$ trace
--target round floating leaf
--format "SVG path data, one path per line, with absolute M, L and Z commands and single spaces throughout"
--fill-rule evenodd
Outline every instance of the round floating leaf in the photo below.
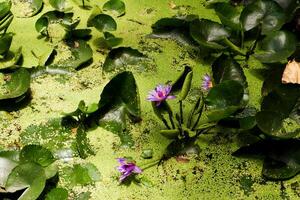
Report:
M 0 100 L 6 99 L 10 99 L 14 98 L 19 97 L 27 92 L 29 88 L 30 84 L 30 74 L 26 69 L 22 68 L 19 69 L 11 73 L 4 74 L 0 74 Z
M 129 65 L 137 65 L 141 62 L 146 60 L 148 58 L 143 54 L 141 53 L 137 50 L 130 47 L 120 47 L 115 49 L 114 49 L 109 52 L 108 56 L 107 56 L 103 65 L 103 69 L 104 71 L 109 72 L 116 70 L 121 70 L 125 68 Z
M 67 68 L 71 68 L 76 69 L 82 65 L 83 64 L 91 60 L 93 56 L 93 52 L 89 44 L 83 40 L 80 40 L 76 41 L 72 41 L 65 43 L 63 42 L 58 45 L 55 50 L 56 50 L 57 54 L 54 59 L 54 61 L 52 64 L 58 67 Z
M 271 33 L 259 43 L 260 51 L 257 52 L 253 55 L 262 62 L 265 63 L 273 63 L 282 61 L 286 61 L 288 57 L 292 55 L 296 49 L 297 40 L 294 34 L 287 31 L 279 31 Z
M 12 40 L 13 34 L 11 33 L 6 33 L 5 35 L 0 37 L 0 63 L 1 61 L 1 56 L 5 56 L 5 55 L 8 51 L 10 48 Z
M 122 38 L 115 37 L 114 35 L 108 32 L 104 32 L 104 37 L 102 37 L 98 39 L 95 40 L 94 43 L 95 46 L 100 49 L 112 49 L 112 48 L 121 44 L 123 40 Z
M 243 97 L 244 92 L 244 88 L 243 87 L 239 82 L 233 80 L 229 80 L 221 83 L 213 87 L 209 92 L 205 100 L 205 104 L 206 104 L 208 108 L 208 112 L 207 114 L 208 118 L 212 121 L 217 121 L 224 118 L 228 117 L 233 113 L 240 108 L 241 101 Z
M 55 160 L 51 152 L 47 149 L 41 146 L 37 145 L 28 145 L 24 147 L 23 148 L 20 153 L 20 162 L 33 162 L 38 164 L 44 167 L 46 167 L 53 163 Z
M 61 11 L 59 12 L 63 12 L 68 11 L 72 9 L 72 6 L 71 8 L 67 0 L 49 0 L 50 5 L 56 10 Z
M 291 19 L 293 17 L 294 13 L 294 12 L 297 8 L 297 4 L 299 7 L 299 2 L 298 4 L 297 0 L 273 0 L 276 2 L 284 9 L 286 16 L 287 14 L 288 19 Z
M 46 199 L 44 200 L 67 200 L 68 198 L 68 191 L 66 189 L 62 188 L 56 188 L 52 189 L 48 194 L 47 192 Z
M 116 13 L 117 16 L 120 16 L 125 14 L 125 3 L 123 1 L 119 0 L 110 0 L 106 2 L 103 6 L 103 10 L 106 11 L 111 11 L 115 13 Z
M 43 190 L 45 186 L 46 180 L 44 169 L 39 165 L 34 163 L 24 163 L 26 164 L 21 164 L 14 168 L 10 174 L 7 180 L 5 188 L 7 192 L 15 192 L 19 190 L 26 189 L 23 193 L 19 198 L 19 200 L 28 200 L 37 199 Z
M 275 111 L 261 111 L 256 114 L 256 119 L 258 127 L 265 133 L 273 136 L 274 135 L 282 128 L 283 116 L 279 113 Z
M 22 48 L 19 48 L 16 52 L 8 51 L 4 59 L 0 59 L 0 70 L 2 69 L 13 68 L 17 66 L 14 66 L 18 63 L 22 56 Z
M 17 0 L 11 0 L 13 1 L 12 12 L 18 17 L 24 18 L 29 17 L 31 17 L 35 15 L 41 10 L 43 3 L 43 1 L 41 0 L 21 0 L 23 1 Z
M 190 23 L 190 33 L 194 40 L 198 42 L 199 44 L 209 48 L 216 49 L 221 49 L 225 48 L 221 43 L 224 39 L 230 36 L 230 35 L 229 31 L 224 28 L 221 24 L 205 19 L 201 19 L 199 20 L 195 20 Z
M 4 187 L 8 177 L 11 172 L 18 164 L 18 160 L 13 159 L 16 157 L 18 157 L 19 153 L 20 152 L 12 151 L 3 151 L 1 152 L 0 153 L 0 187 Z
M 242 28 L 240 21 L 240 17 L 241 11 L 236 7 L 235 7 L 228 3 L 216 3 L 212 5 L 216 13 L 220 19 L 223 25 L 227 26 L 234 30 L 241 30 Z
M 92 17 L 88 19 L 87 26 L 90 27 L 94 27 L 98 30 L 102 32 L 109 31 L 115 31 L 117 28 L 117 24 L 114 19 L 110 16 L 105 14 L 99 14 L 97 15 Z
M 5 17 L 10 11 L 11 7 L 11 1 L 9 0 L 4 1 L 0 2 L 0 22 L 4 16 Z
M 254 3 L 250 4 L 243 9 L 245 10 L 242 11 L 240 19 L 242 24 L 245 31 L 248 31 L 258 26 L 261 26 L 262 34 L 267 34 L 280 29 L 281 27 L 285 22 L 286 18 L 285 14 L 283 10 L 275 1 L 271 0 L 257 0 L 259 1 L 254 1 Z

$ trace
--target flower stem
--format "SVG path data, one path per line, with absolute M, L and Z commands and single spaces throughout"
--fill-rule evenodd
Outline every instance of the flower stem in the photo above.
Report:
M 222 41 L 224 41 L 226 45 L 227 45 L 235 52 L 240 55 L 245 56 L 246 56 L 245 52 L 244 52 L 238 47 L 234 44 L 227 38 L 226 38 Z
M 183 124 L 183 105 L 181 100 L 179 101 L 180 113 L 180 123 Z
M 169 113 L 169 119 L 171 123 L 172 127 L 172 129 L 175 129 L 175 126 L 172 113 Z
M 167 129 L 171 129 L 171 128 L 168 124 L 167 120 L 164 118 L 162 118 L 162 122 L 163 122 Z
M 142 164 L 143 165 L 146 167 L 141 167 L 142 170 L 145 170 L 152 167 L 156 165 L 160 162 L 161 158 L 154 160 L 148 163 Z

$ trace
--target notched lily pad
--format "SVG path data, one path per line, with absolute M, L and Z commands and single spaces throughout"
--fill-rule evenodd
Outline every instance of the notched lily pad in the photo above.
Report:
M 144 71 L 145 66 L 150 65 L 146 62 L 150 60 L 143 54 L 137 50 L 130 47 L 120 47 L 110 51 L 104 62 L 103 66 L 103 70 L 107 72 L 123 70 L 130 65 L 137 66 L 142 71 Z
M 21 96 L 27 92 L 30 86 L 30 74 L 26 69 L 22 68 L 19 69 L 13 72 L 7 73 L 0 73 L 0 100 L 17 98 Z
M 103 6 L 103 10 L 106 11 L 111 11 L 112 13 L 118 15 L 116 16 L 121 16 L 125 14 L 125 3 L 123 1 L 119 0 L 110 0 L 106 2 Z
M 43 1 L 41 0 L 21 0 L 23 1 L 17 0 L 12 0 L 12 12 L 18 17 L 24 18 L 31 17 L 37 14 L 41 9 L 43 5 Z
M 49 0 L 50 5 L 56 10 L 61 12 L 65 12 L 71 10 L 72 8 L 69 4 L 68 0 Z
M 21 150 L 20 155 L 20 162 L 33 162 L 38 164 L 44 167 L 46 167 L 53 163 L 55 160 L 51 152 L 47 149 L 41 146 L 37 145 L 27 145 Z
M 22 56 L 22 49 L 20 46 L 20 48 L 15 51 L 16 52 L 10 51 L 9 50 L 3 59 L 0 59 L 0 70 L 10 68 L 14 68 L 15 66 L 20 60 Z
M 216 22 L 209 20 L 205 19 L 201 19 L 199 20 L 195 20 L 190 23 L 190 33 L 194 40 L 198 42 L 201 45 L 209 48 L 216 49 L 223 49 L 226 47 L 222 45 L 222 41 L 230 36 L 230 32 L 226 29 L 220 24 Z
M 95 27 L 98 31 L 102 32 L 109 31 L 115 31 L 117 28 L 117 24 L 114 19 L 110 16 L 106 14 L 100 14 L 93 16 L 93 15 L 88 19 L 87 24 L 88 27 Z
M 241 20 L 243 27 L 245 31 L 248 31 L 256 27 L 261 26 L 261 31 L 264 35 L 280 29 L 281 27 L 285 22 L 286 18 L 285 14 L 283 10 L 275 1 L 271 0 L 258 0 L 251 4 L 245 7 L 241 14 L 240 20 Z
M 93 42 L 96 47 L 100 49 L 112 49 L 112 48 L 121 44 L 123 40 L 122 38 L 116 37 L 112 34 L 108 32 L 105 32 L 103 33 L 104 37 L 99 38 L 95 40 L 93 41 L 95 42 Z
M 286 62 L 286 59 L 293 54 L 296 49 L 297 40 L 294 34 L 290 32 L 286 31 L 279 31 L 268 34 L 259 44 L 259 51 L 255 52 L 254 57 L 255 57 L 259 60 L 264 63 L 274 63 L 283 61 Z

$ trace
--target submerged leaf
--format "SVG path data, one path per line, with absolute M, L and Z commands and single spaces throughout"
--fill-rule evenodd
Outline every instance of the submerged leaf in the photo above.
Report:
M 72 9 L 68 3 L 67 0 L 49 0 L 50 5 L 56 10 L 61 11 L 59 12 L 64 12 Z
M 117 16 L 120 16 L 125 14 L 125 3 L 123 1 L 119 0 L 110 0 L 106 2 L 103 6 L 103 10 L 106 11 L 111 11 L 117 14 Z

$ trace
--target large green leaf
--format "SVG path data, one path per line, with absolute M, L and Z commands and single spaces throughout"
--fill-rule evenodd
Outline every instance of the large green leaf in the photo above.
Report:
M 238 8 L 233 6 L 229 3 L 216 3 L 212 5 L 216 13 L 220 19 L 223 25 L 227 26 L 234 30 L 241 30 L 242 28 L 240 21 L 240 16 L 241 12 Z
M 13 34 L 11 33 L 6 33 L 6 34 L 0 37 L 0 63 L 1 61 L 1 56 L 5 56 L 6 54 L 10 48 L 12 40 Z
M 152 25 L 152 30 L 153 32 L 148 36 L 151 38 L 171 39 L 182 45 L 190 47 L 194 47 L 193 48 L 197 46 L 197 44 L 194 40 L 190 35 L 189 30 L 189 25 L 191 20 L 198 18 L 195 16 L 188 16 L 184 19 L 180 18 L 162 18 Z
M 19 152 L 15 151 L 1 151 L 0 154 L 0 172 L 1 170 L 0 177 L 0 187 L 4 187 L 6 183 L 8 177 L 11 172 L 18 164 L 18 158 Z
M 43 5 L 43 1 L 41 0 L 24 0 L 20 1 L 14 1 L 14 3 L 12 7 L 12 12 L 18 17 L 24 18 L 29 17 L 31 17 L 37 14 L 41 9 Z
M 284 180 L 292 178 L 300 172 L 300 140 L 263 140 L 248 146 L 242 147 L 232 155 L 239 156 L 254 156 L 261 155 L 265 156 L 265 158 L 262 173 L 266 178 L 273 180 Z
M 99 125 L 119 135 L 123 143 L 130 146 L 133 144 L 126 130 L 126 115 L 135 122 L 141 120 L 140 99 L 137 86 L 133 74 L 130 72 L 125 71 L 115 76 L 104 88 L 100 98 L 99 105 L 98 115 L 100 118 Z
M 19 97 L 27 92 L 29 88 L 30 84 L 30 74 L 26 69 L 22 68 L 19 69 L 13 72 L 4 74 L 0 74 L 0 100 L 6 99 L 10 99 Z
M 120 47 L 110 51 L 104 62 L 103 66 L 103 70 L 107 72 L 124 70 L 125 69 L 130 65 L 138 66 L 138 65 L 147 60 L 147 57 L 143 54 L 137 50 L 130 47 Z
M 53 163 L 55 160 L 51 152 L 47 149 L 41 146 L 37 145 L 28 145 L 24 147 L 23 148 L 20 153 L 20 162 L 24 163 L 27 162 L 33 162 L 40 165 L 44 167 L 46 167 Z
M 207 117 L 208 117 L 210 121 L 217 121 L 224 118 L 228 117 L 240 108 L 242 97 L 243 99 L 244 90 L 243 86 L 238 82 L 233 80 L 227 80 L 213 87 L 209 92 L 205 100 L 205 104 L 207 105 L 208 110 Z
M 106 11 L 113 11 L 111 12 L 116 13 L 117 16 L 120 16 L 125 14 L 125 3 L 123 1 L 119 0 L 110 0 L 106 2 L 103 6 L 103 10 Z
M 256 27 L 261 26 L 262 35 L 263 34 L 267 34 L 280 29 L 281 27 L 285 22 L 286 18 L 285 14 L 283 10 L 275 1 L 271 0 L 257 0 L 259 1 L 254 1 L 254 3 L 250 4 L 243 9 L 245 10 L 242 11 L 240 19 L 242 24 L 245 31 L 248 31 Z
M 89 27 L 94 27 L 101 32 L 110 31 L 115 31 L 117 28 L 117 24 L 114 19 L 110 16 L 105 14 L 98 14 L 98 15 L 90 17 L 88 20 L 87 25 Z
M 63 68 L 71 68 L 76 69 L 82 65 L 83 64 L 91 60 L 93 56 L 93 52 L 89 44 L 83 40 L 77 40 L 79 41 L 60 42 L 55 49 L 57 53 L 57 54 L 54 58 L 52 65 Z
M 0 59 L 0 70 L 9 68 L 13 68 L 17 66 L 14 66 L 19 62 L 22 56 L 22 49 L 20 46 L 20 48 L 15 51 L 16 52 L 8 51 L 7 53 L 3 59 Z
M 225 39 L 230 36 L 230 35 L 229 31 L 225 29 L 222 25 L 216 22 L 210 20 L 204 19 L 197 20 L 199 19 L 192 21 L 190 24 L 190 33 L 194 40 L 198 42 L 201 45 L 209 48 L 216 49 L 222 49 L 226 48 L 223 46 L 221 42 Z
M 43 190 L 45 186 L 46 180 L 46 178 L 44 170 L 40 165 L 33 163 L 30 162 L 28 163 L 21 164 L 14 168 L 10 174 L 7 180 L 5 188 L 7 192 L 15 192 L 19 190 L 26 189 L 19 198 L 19 200 L 28 200 L 37 199 Z
M 71 6 L 70 8 L 69 2 L 66 0 L 49 0 L 50 5 L 56 10 L 62 12 L 68 11 L 69 10 L 73 8 Z
M 254 56 L 262 62 L 265 63 L 273 63 L 282 61 L 286 62 L 288 57 L 292 55 L 296 49 L 297 40 L 294 34 L 287 31 L 279 31 L 268 34 L 259 44 L 259 51 L 254 54 Z

